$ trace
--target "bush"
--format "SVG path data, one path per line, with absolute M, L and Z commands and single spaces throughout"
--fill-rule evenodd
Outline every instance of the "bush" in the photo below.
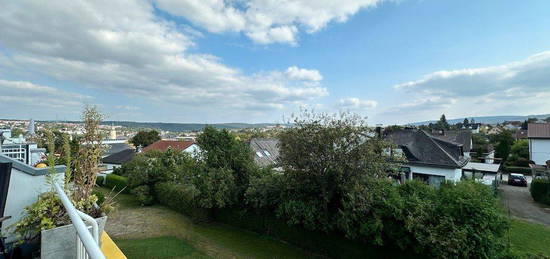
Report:
M 129 192 L 128 187 L 128 179 L 125 177 L 113 174 L 109 174 L 106 176 L 106 180 L 104 185 L 106 188 L 113 189 L 118 192 L 124 189 L 123 193 L 127 193 Z
M 307 230 L 298 226 L 290 226 L 283 220 L 277 218 L 273 213 L 268 210 L 251 210 L 232 208 L 216 209 L 213 216 L 216 221 L 272 237 L 292 244 L 315 253 L 326 255 L 332 258 L 422 258 L 411 253 L 403 251 L 390 244 L 383 247 L 379 246 L 367 245 L 363 243 L 348 239 L 337 233 L 326 233 Z
M 530 191 L 531 195 L 535 201 L 548 205 L 550 205 L 550 180 L 546 179 L 535 179 L 531 182 Z
M 153 196 L 149 187 L 150 186 L 145 185 L 141 185 L 132 189 L 131 193 L 134 194 L 142 206 L 145 205 L 151 205 L 153 204 L 155 200 Z
M 97 197 L 97 205 L 101 206 L 105 200 L 105 196 L 102 192 L 96 191 L 94 191 L 91 193 Z
M 195 186 L 187 184 L 178 184 L 165 182 L 163 183 L 159 183 L 155 186 L 158 202 L 172 209 L 188 216 L 195 222 L 206 222 L 210 220 L 208 209 L 199 208 L 197 205 L 196 198 L 200 193 Z

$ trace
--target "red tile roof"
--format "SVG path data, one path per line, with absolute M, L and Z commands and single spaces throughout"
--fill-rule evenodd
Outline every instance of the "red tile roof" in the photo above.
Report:
M 148 146 L 143 149 L 143 151 L 156 150 L 161 151 L 165 151 L 169 148 L 182 151 L 194 144 L 194 142 L 192 141 L 180 141 L 164 140 L 160 140 L 156 142 L 155 142 Z
M 528 125 L 528 138 L 550 138 L 550 123 L 531 123 L 529 124 Z

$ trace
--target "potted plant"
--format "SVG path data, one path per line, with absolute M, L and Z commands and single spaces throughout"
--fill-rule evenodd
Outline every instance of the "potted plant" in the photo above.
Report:
M 108 202 L 98 203 L 98 196 L 92 192 L 99 170 L 98 168 L 102 152 L 102 137 L 98 127 L 104 116 L 94 107 L 86 106 L 82 114 L 84 125 L 84 134 L 80 139 L 80 143 L 75 161 L 71 160 L 71 148 L 68 134 L 63 137 L 63 145 L 61 157 L 66 166 L 65 174 L 59 174 L 54 167 L 56 161 L 54 140 L 51 132 L 47 132 L 48 153 L 47 160 L 50 170 L 47 176 L 47 181 L 52 187 L 50 191 L 42 194 L 37 202 L 26 208 L 26 216 L 15 224 L 15 232 L 21 237 L 25 236 L 40 240 L 41 258 L 74 258 L 76 251 L 76 232 L 60 199 L 53 187 L 53 182 L 62 183 L 65 193 L 72 202 L 75 208 L 93 217 L 98 224 L 100 236 L 103 231 L 107 218 L 106 213 L 108 209 L 112 208 L 112 198 Z M 59 179 L 61 175 L 64 179 Z

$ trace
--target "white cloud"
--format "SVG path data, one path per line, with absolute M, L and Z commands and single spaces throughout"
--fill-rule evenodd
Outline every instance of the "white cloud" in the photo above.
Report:
M 170 104 L 186 110 L 215 110 L 223 113 L 236 108 L 242 113 L 258 107 L 268 110 L 288 108 L 328 94 L 327 90 L 317 82 L 322 78 L 318 71 L 295 68 L 298 73 L 290 75 L 282 71 L 271 71 L 250 75 L 244 74 L 237 69 L 225 65 L 214 55 L 190 53 L 189 48 L 193 46 L 196 33 L 155 16 L 155 11 L 150 1 L 102 0 L 94 1 L 60 0 L 50 1 L 46 4 L 28 0 L 3 3 L 0 12 L 0 46 L 7 51 L 0 53 L 0 71 L 16 74 L 30 74 L 43 76 L 78 86 L 83 86 L 97 90 L 123 94 L 130 97 L 151 100 L 160 105 Z M 222 30 L 240 26 L 239 18 L 227 9 L 217 26 Z M 286 32 L 274 32 L 279 37 Z
M 320 81 L 322 80 L 322 77 L 318 70 L 311 70 L 295 67 L 297 66 L 291 66 L 286 70 L 286 74 L 289 78 L 299 80 Z
M 24 81 L 13 81 L 0 79 L 0 103 L 2 103 L 2 107 L 15 106 L 17 107 L 28 106 L 44 108 L 80 108 L 84 102 L 90 100 L 92 97 L 63 91 L 49 86 L 39 85 Z
M 407 93 L 412 100 L 388 111 L 412 114 L 423 114 L 427 116 L 434 116 L 446 112 L 449 118 L 477 115 L 490 115 L 540 113 L 547 113 L 550 108 L 550 102 L 544 101 L 545 96 L 550 94 L 550 50 L 529 57 L 523 60 L 502 65 L 495 66 L 444 71 L 439 71 L 429 74 L 418 80 L 398 84 L 394 88 L 400 91 Z
M 314 1 L 308 0 L 293 0 L 289 1 L 267 0 L 173 0 L 156 0 L 157 7 L 173 15 L 184 17 L 194 24 L 214 33 L 229 32 L 242 32 L 255 42 L 260 44 L 279 43 L 286 43 L 295 44 L 299 28 L 311 34 L 325 28 L 329 22 L 344 22 L 362 8 L 374 7 L 383 0 L 318 0 Z
M 376 101 L 372 100 L 362 100 L 358 98 L 344 98 L 339 100 L 338 105 L 341 108 L 354 110 L 369 109 L 377 107 L 378 103 Z

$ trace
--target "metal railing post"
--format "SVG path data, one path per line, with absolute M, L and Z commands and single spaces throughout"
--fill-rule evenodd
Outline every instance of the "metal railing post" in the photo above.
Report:
M 91 217 L 83 213 L 78 211 L 74 206 L 58 183 L 54 183 L 54 186 L 67 212 L 76 230 L 77 234 L 77 241 L 79 238 L 81 242 L 77 242 L 77 253 L 79 249 L 79 243 L 82 243 L 85 249 L 85 253 L 92 259 L 105 259 L 105 257 L 101 250 L 97 241 L 96 240 L 98 239 L 97 234 L 95 238 L 91 234 L 81 218 L 81 214 L 83 214 L 90 218 Z M 95 223 L 95 234 L 97 231 L 97 223 Z M 94 226 L 92 223 L 92 230 L 94 230 Z M 92 221 L 96 222 L 95 221 L 92 217 Z

